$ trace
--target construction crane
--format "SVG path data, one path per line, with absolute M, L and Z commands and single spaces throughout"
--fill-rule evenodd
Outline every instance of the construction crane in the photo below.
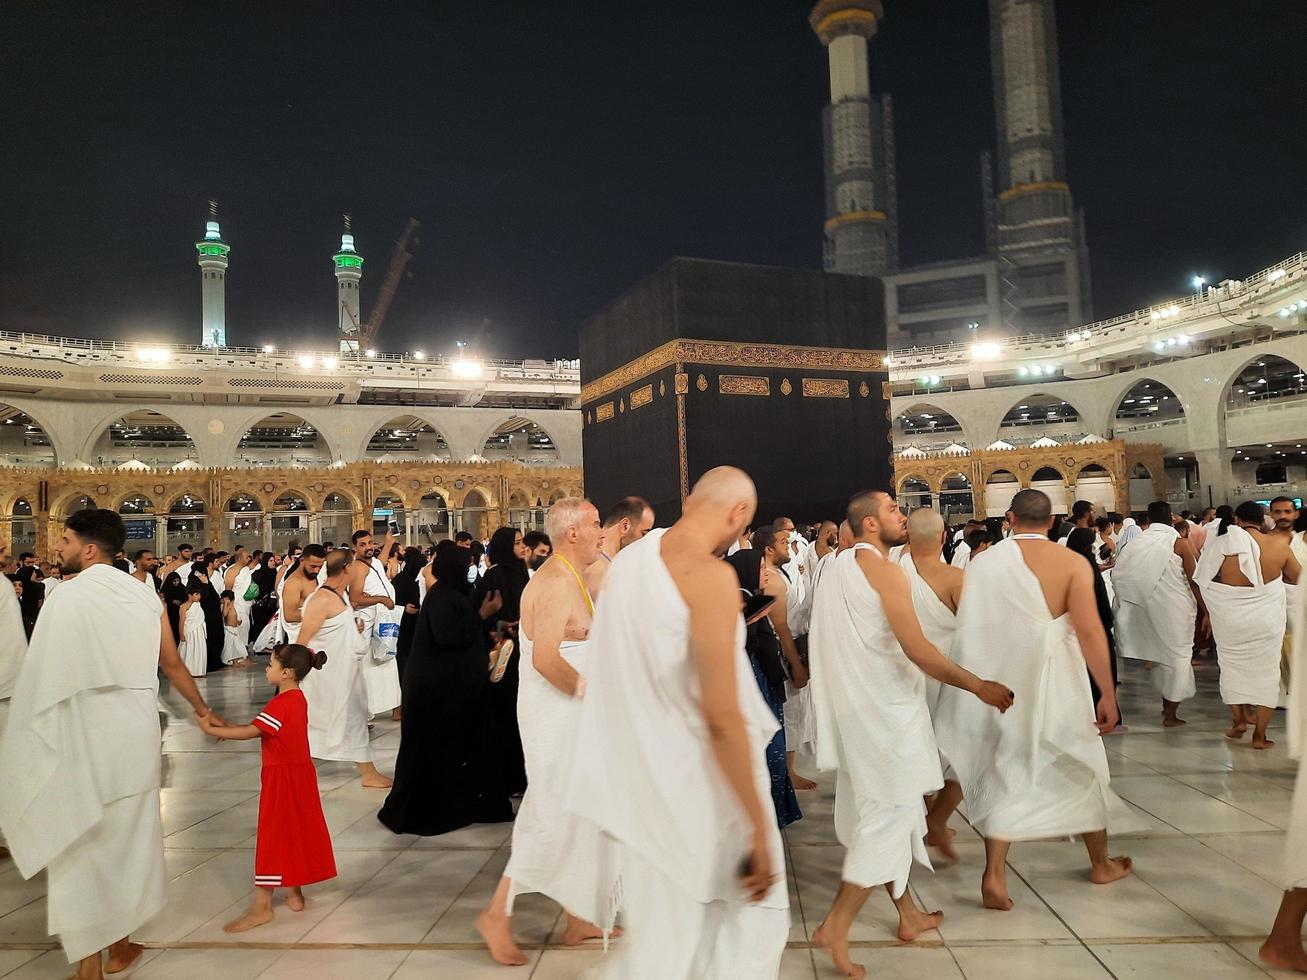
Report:
M 416 246 L 420 241 L 414 236 L 420 225 L 416 219 L 410 217 L 395 245 L 385 276 L 367 322 L 361 325 L 348 307 L 342 307 L 352 323 L 358 339 L 358 348 L 361 352 L 371 347 L 385 319 L 407 265 L 412 257 L 409 247 L 410 242 Z

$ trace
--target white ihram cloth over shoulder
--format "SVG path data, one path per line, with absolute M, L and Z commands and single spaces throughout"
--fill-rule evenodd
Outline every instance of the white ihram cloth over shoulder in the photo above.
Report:
M 300 683 L 308 705 L 308 736 L 311 756 L 323 760 L 366 762 L 372 761 L 367 725 L 369 716 L 366 689 L 359 667 L 359 652 L 367 637 L 358 633 L 353 608 L 345 601 L 343 610 L 324 621 L 310 643 L 311 650 L 326 652 L 327 661 L 321 669 L 311 671 Z M 334 591 L 320 586 L 305 601 L 305 611 L 314 601 L 327 602 Z
M 1280 697 L 1280 659 L 1286 621 L 1286 596 L 1283 579 L 1264 582 L 1260 559 L 1260 546 L 1250 532 L 1231 524 L 1225 534 L 1209 538 L 1195 576 L 1209 613 L 1220 669 L 1220 692 L 1225 704 L 1249 704 L 1276 707 Z M 1252 583 L 1252 587 L 1233 586 L 1213 581 L 1226 557 L 1236 557 L 1241 573 Z
M 859 543 L 840 554 L 825 575 L 814 605 L 810 649 L 814 704 L 818 721 L 818 766 L 823 770 L 838 769 L 835 808 L 836 837 L 847 850 L 841 879 L 865 888 L 887 883 L 896 899 L 904 893 L 913 860 L 931 868 L 924 842 L 926 830 L 923 796 L 943 787 L 943 778 L 926 700 L 925 674 L 906 657 L 886 618 L 881 600 L 857 561 L 858 552 L 870 552 L 877 561 L 887 560 L 869 544 Z
M 8 714 L 10 701 L 28 646 L 19 603 L 13 589 L 0 587 L 0 743 L 2 743 Z M 0 831 L 0 845 L 4 844 L 4 836 Z
M 97 563 L 66 582 L 44 606 L 14 688 L 7 727 L 0 748 L 0 825 L 23 877 L 47 870 L 48 932 L 58 935 L 70 962 L 86 957 L 131 934 L 164 906 L 166 880 L 160 812 L 160 729 L 157 706 L 162 604 L 151 588 L 110 565 Z
M 511 879 L 509 913 L 516 895 L 535 892 L 547 895 L 581 918 L 610 932 L 614 923 L 618 896 L 617 845 L 592 823 L 565 811 L 566 767 L 572 764 L 582 701 L 559 690 L 536 669 L 533 662 L 534 644 L 523 629 L 519 629 L 520 671 L 517 712 L 525 759 L 527 787 L 513 825 L 511 855 L 504 875 Z M 590 673 L 588 641 L 563 641 L 561 655 L 584 678 Z
M 806 753 L 812 753 L 815 749 L 815 721 L 812 710 L 810 684 L 797 689 L 787 677 L 785 681 L 785 700 L 783 705 L 782 716 L 787 751 Z M 811 598 L 809 586 L 802 575 L 797 575 L 797 565 L 794 578 L 787 580 L 787 620 L 796 639 L 809 633 Z
M 375 604 L 356 611 L 355 616 L 364 623 L 364 644 L 360 661 L 360 669 L 366 689 L 369 714 L 373 715 L 392 709 L 400 704 L 402 695 L 396 658 L 388 657 L 379 662 L 371 656 L 369 648 L 372 633 L 379 616 L 391 612 L 382 605 Z M 364 591 L 371 595 L 386 595 L 393 601 L 395 597 L 394 587 L 387 576 L 383 563 L 374 557 L 369 560 L 369 571 L 365 580 Z
M 1112 573 L 1115 623 L 1114 630 L 1117 649 L 1123 657 L 1151 662 L 1162 667 L 1151 674 L 1154 686 L 1165 700 L 1179 703 L 1196 695 L 1196 685 L 1192 663 L 1192 651 L 1197 612 L 1196 600 L 1185 576 L 1182 558 L 1173 551 L 1180 534 L 1169 525 L 1153 523 L 1136 538 L 1128 553 L 1122 554 Z
M 1289 701 L 1287 715 L 1288 753 L 1299 762 L 1285 849 L 1285 874 L 1283 885 L 1287 888 L 1307 888 L 1307 602 L 1297 607 L 1292 627 L 1293 643 Z
M 237 573 L 233 583 L 233 601 L 239 620 L 236 637 L 241 659 L 247 656 L 251 638 L 249 634 L 250 629 L 252 601 L 247 601 L 244 597 L 251 584 L 254 568 L 251 564 L 248 564 Z
M 950 657 L 956 628 L 956 613 L 938 595 L 930 585 L 917 571 L 915 561 L 910 552 L 903 552 L 898 562 L 909 579 L 913 606 L 925 636 L 944 656 Z M 925 675 L 927 706 L 933 714 L 938 702 L 943 684 Z
M 788 901 L 782 846 L 771 797 L 765 750 L 778 725 L 760 692 L 744 648 L 744 619 L 738 619 L 734 653 L 738 699 L 753 751 L 753 785 L 762 807 L 775 885 L 757 906 L 744 902 L 736 875 L 750 832 L 748 821 L 722 776 L 711 747 L 689 645 L 689 610 L 661 556 L 664 530 L 656 530 L 621 551 L 609 569 L 589 637 L 594 649 L 613 653 L 590 660 L 574 756 L 568 769 L 565 809 L 589 821 L 619 842 L 627 935 L 620 950 L 605 960 L 602 975 L 634 980 L 708 980 L 776 977 L 788 932 Z
M 985 836 L 1009 841 L 1061 837 L 1105 829 L 1124 830 L 1133 822 L 1128 809 L 1110 788 L 1110 774 L 1102 740 L 1098 733 L 1086 665 L 1067 612 L 1055 619 L 1049 613 L 1039 580 L 1025 563 L 1018 536 L 993 545 L 973 562 L 959 608 L 953 660 L 972 673 L 1000 681 L 1015 693 L 1014 705 L 1003 715 L 962 691 L 945 687 L 935 714 L 935 729 L 940 748 L 957 775 L 966 796 L 969 821 Z

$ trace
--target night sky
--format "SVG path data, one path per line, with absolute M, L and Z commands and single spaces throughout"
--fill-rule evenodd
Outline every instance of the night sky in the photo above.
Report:
M 6 38 L 1 105 L 0 328 L 75 336 L 196 342 L 201 291 L 193 244 L 202 233 L 208 197 L 221 201 L 223 237 L 233 245 L 226 289 L 229 344 L 333 347 L 336 312 L 330 257 L 339 240 L 341 211 L 350 211 L 366 266 L 362 306 L 369 311 L 396 236 L 410 215 L 422 221 L 421 242 L 377 346 L 447 352 L 462 338 L 487 357 L 575 356 L 578 322 L 673 254 L 819 268 L 823 209 L 820 110 L 828 95 L 825 51 L 806 26 L 808 1 L 400 3 L 10 3 L 0 16 Z M 1292 0 L 1098 2 L 1057 4 L 1070 184 L 1087 215 L 1097 316 L 1109 316 L 1183 293 L 1196 272 L 1211 281 L 1245 275 L 1307 246 L 1307 141 L 1301 133 L 1301 97 L 1307 89 L 1307 4 Z M 994 144 L 986 3 L 981 0 L 886 0 L 886 18 L 871 47 L 872 87 L 895 97 L 902 260 L 908 264 L 979 253 L 983 246 L 977 155 Z

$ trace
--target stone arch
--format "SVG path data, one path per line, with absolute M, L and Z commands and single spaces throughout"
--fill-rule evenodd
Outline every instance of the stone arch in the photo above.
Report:
M 126 513 L 141 514 L 155 514 L 159 512 L 153 499 L 138 489 L 135 489 L 120 493 L 114 497 L 108 505 L 108 508 L 118 513 L 124 513 L 123 507 L 131 503 L 147 509 L 134 509 Z
M 0 460 L 12 455 L 14 465 L 56 466 L 65 461 L 60 459 L 52 431 L 23 409 L 6 401 L 0 404 Z M 33 452 L 18 443 L 33 442 Z M 11 453 L 9 443 L 14 443 Z
M 520 457 L 529 462 L 538 455 L 547 461 L 559 463 L 563 460 L 562 450 L 554 436 L 532 413 L 501 415 L 487 426 L 477 444 L 477 454 L 488 459 L 516 459 Z M 506 448 L 502 456 L 492 444 L 492 440 L 505 439 L 502 444 Z M 526 440 L 520 447 L 513 444 L 520 436 Z M 536 437 L 543 437 L 548 444 L 538 442 Z
M 256 493 L 249 491 L 234 491 L 223 503 L 223 513 L 266 513 L 266 506 Z M 254 507 L 245 506 L 246 503 L 254 503 Z
M 987 517 L 1002 516 L 1010 505 L 1012 497 L 1023 487 L 1023 482 L 1014 470 L 1001 466 L 996 466 L 986 474 L 983 484 L 984 513 Z
M 34 516 L 34 511 L 30 502 L 24 496 L 18 496 L 7 509 L 9 516 L 16 517 L 29 517 Z
M 905 506 L 910 510 L 933 507 L 935 495 L 928 480 L 924 476 L 914 473 L 909 473 L 897 481 L 896 494 L 901 506 Z
M 327 511 L 327 504 L 330 498 L 337 497 L 346 501 L 352 511 L 363 511 L 361 500 L 355 492 L 347 487 L 339 486 L 333 487 L 329 486 L 319 497 L 305 499 L 318 499 L 320 503 L 316 510 L 323 512 Z
M 174 492 L 167 498 L 163 510 L 158 513 L 173 514 L 176 507 L 190 508 L 177 511 L 177 513 L 195 513 L 200 514 L 205 513 L 206 509 L 205 495 L 200 492 L 182 489 Z M 190 505 L 183 503 L 188 499 L 192 501 Z M 199 509 L 194 509 L 197 504 Z
M 172 415 L 160 411 L 154 404 L 117 405 L 92 423 L 79 450 L 78 459 L 97 465 L 114 465 L 134 457 L 164 468 L 185 459 L 200 459 L 200 452 L 196 437 L 185 424 Z M 164 445 L 127 447 L 115 450 L 112 443 L 116 429 L 121 436 L 136 431 L 144 442 L 162 443 Z M 161 448 L 167 450 L 162 458 L 159 452 Z
M 944 471 L 940 476 L 936 485 L 936 489 L 939 499 L 939 508 L 941 512 L 948 510 L 960 512 L 972 512 L 974 508 L 974 491 L 971 475 L 958 469 Z
M 1011 442 L 1016 433 L 1028 431 L 1032 437 L 1037 431 L 1048 426 L 1074 422 L 1082 422 L 1090 417 L 1079 406 L 1059 390 L 1040 390 L 1022 392 L 1016 400 L 1012 401 L 999 417 L 995 437 Z
M 376 459 L 392 454 L 399 458 L 426 461 L 432 456 L 444 460 L 451 460 L 453 456 L 449 441 L 441 427 L 421 411 L 409 413 L 400 412 L 373 427 L 361 439 L 353 459 L 362 461 Z M 389 439 L 383 436 L 389 432 Z
M 1243 394 L 1257 396 L 1267 389 L 1272 389 L 1271 379 L 1277 376 L 1276 369 L 1291 380 L 1296 379 L 1298 383 L 1293 386 L 1297 391 L 1307 393 L 1307 372 L 1296 360 L 1281 353 L 1262 353 L 1251 355 L 1237 364 L 1229 373 L 1222 390 L 1220 405 L 1223 411 L 1235 406 L 1231 406 L 1232 395 L 1239 393 L 1240 382 L 1246 377 L 1255 382 L 1265 377 L 1266 384 L 1255 383 L 1245 387 Z M 1267 399 L 1255 397 L 1247 400 L 1251 403 Z M 1265 368 L 1261 371 L 1253 371 L 1254 368 Z
M 1114 425 L 1121 416 L 1128 398 L 1138 405 L 1138 399 L 1151 399 L 1155 402 L 1164 399 L 1173 400 L 1179 407 L 1179 416 L 1187 419 L 1190 413 L 1190 407 L 1187 396 L 1181 396 L 1176 388 L 1152 375 L 1129 371 L 1127 375 L 1120 376 L 1108 394 L 1109 412 L 1109 424 Z M 1166 416 L 1165 412 L 1159 409 L 1158 416 Z
M 961 422 L 945 409 L 930 400 L 911 401 L 895 413 L 892 422 L 892 432 L 896 445 L 910 445 L 915 440 L 928 440 L 932 442 L 959 442 L 965 445 L 968 441 Z
M 1100 516 L 1106 512 L 1115 509 L 1119 489 L 1116 478 L 1111 469 L 1104 461 L 1093 459 L 1082 461 L 1076 470 L 1074 482 L 1070 484 L 1072 497 L 1077 500 L 1084 499 L 1090 500 L 1095 506 Z
M 51 503 L 50 512 L 51 518 L 61 522 L 76 510 L 86 507 L 98 507 L 96 499 L 92 494 L 93 488 L 83 487 L 69 488 L 61 496 Z
M 279 492 L 275 491 L 276 496 L 266 495 L 273 498 L 267 502 L 265 513 L 290 513 L 294 512 L 303 513 L 313 510 L 312 502 L 314 498 L 313 494 L 295 487 L 286 487 Z M 297 499 L 304 504 L 303 508 L 289 509 L 278 508 L 277 504 L 281 502 L 285 498 L 292 498 Z
M 289 455 L 289 466 L 302 461 L 317 460 L 313 465 L 325 466 L 342 457 L 334 424 L 314 420 L 315 413 L 298 407 L 293 411 L 270 411 L 266 406 L 251 411 L 234 420 L 232 432 L 228 434 L 224 459 L 232 465 L 243 453 L 255 456 L 285 453 Z M 307 427 L 313 430 L 312 441 L 306 435 L 294 436 L 295 429 L 302 431 Z M 284 436 L 275 430 L 286 430 Z

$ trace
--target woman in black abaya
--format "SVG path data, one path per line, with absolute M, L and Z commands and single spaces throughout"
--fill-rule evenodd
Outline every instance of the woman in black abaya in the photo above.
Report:
M 506 791 L 512 795 L 521 795 L 526 789 L 526 774 L 516 710 L 519 676 L 519 652 L 516 648 L 521 595 L 529 579 L 526 558 L 527 551 L 520 530 L 502 526 L 491 538 L 489 552 L 491 565 L 474 586 L 472 600 L 482 616 L 487 655 L 501 639 L 512 640 L 514 648 L 500 679 L 491 685 L 491 708 L 496 730 L 496 764 L 501 774 Z
M 427 594 L 417 618 L 403 680 L 401 738 L 393 786 L 377 818 L 396 834 L 440 835 L 471 824 L 510 821 L 514 813 L 490 756 L 487 659 L 482 624 L 468 593 L 469 551 L 447 541 L 438 546 L 433 562 L 436 584 Z

